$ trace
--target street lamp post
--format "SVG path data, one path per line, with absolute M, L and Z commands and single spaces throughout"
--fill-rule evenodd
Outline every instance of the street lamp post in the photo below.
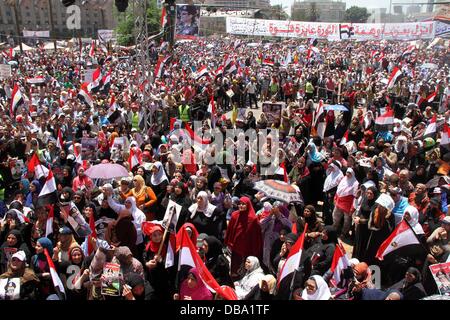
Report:
M 51 0 L 48 0 L 49 13 L 50 17 L 49 16 L 50 28 L 50 34 L 52 34 L 54 28 L 53 19 L 53 10 L 51 2 Z M 55 38 L 54 40 L 54 47 L 55 53 L 57 50 L 57 43 Z

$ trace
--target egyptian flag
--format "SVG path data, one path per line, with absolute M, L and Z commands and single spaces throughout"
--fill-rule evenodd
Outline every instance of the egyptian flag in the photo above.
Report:
M 155 68 L 154 75 L 155 73 L 155 78 L 157 79 L 161 78 L 164 72 L 165 66 L 170 56 L 166 56 L 168 57 L 159 57 L 158 61 Z
M 383 114 L 377 117 L 375 121 L 376 125 L 393 125 L 394 123 L 394 111 L 390 108 L 386 108 L 386 112 Z
M 175 265 L 175 261 L 176 243 L 176 234 L 174 233 L 170 233 L 169 238 L 169 244 L 168 244 L 166 256 L 165 261 L 165 267 L 166 269 L 171 267 Z
M 76 160 L 75 158 L 75 162 L 81 165 L 83 165 L 82 155 L 77 149 L 76 145 L 77 144 L 73 145 L 73 150 Z
M 414 44 L 410 45 L 409 45 L 406 50 L 402 53 L 402 57 L 404 60 L 405 56 L 410 55 L 413 53 L 416 48 L 416 45 Z
M 206 110 L 210 113 L 211 119 L 211 127 L 214 128 L 215 128 L 216 124 L 216 109 L 214 99 L 214 95 L 211 95 L 210 102 L 208 106 L 208 110 Z
M 270 59 L 264 59 L 262 63 L 265 67 L 266 66 L 274 67 L 274 62 Z
M 61 130 L 59 127 L 57 135 L 56 147 L 60 149 L 61 150 L 65 149 L 64 148 L 64 144 Z
M 425 98 L 419 95 L 417 105 L 420 106 L 424 102 L 432 103 L 438 94 L 439 92 L 437 88 L 436 89 L 436 90 L 428 96 Z
M 52 204 L 46 207 L 50 210 L 49 211 L 46 223 L 46 230 L 45 237 L 47 237 L 51 234 L 53 234 L 53 230 L 54 212 L 54 204 Z
M 224 61 L 223 66 L 224 70 L 228 68 L 227 67 L 231 64 L 232 60 L 232 59 L 227 53 L 224 58 Z
M 394 251 L 403 247 L 412 245 L 416 245 L 420 246 L 420 243 L 416 235 L 406 220 L 403 219 L 397 226 L 389 237 L 382 243 L 377 252 L 376 257 L 379 260 L 383 260 L 385 256 Z
M 292 246 L 288 256 L 279 274 L 277 286 L 279 287 L 283 279 L 292 273 L 298 268 L 300 264 L 304 241 L 307 228 L 308 224 L 306 222 L 305 226 L 304 231 L 294 245 Z
M 440 145 L 442 146 L 450 144 L 450 129 L 447 123 L 445 122 L 443 126 L 443 129 L 441 137 Z
M 47 262 L 49 266 L 49 270 L 51 275 L 52 280 L 56 293 L 60 299 L 61 300 L 65 300 L 65 290 L 62 282 L 60 278 L 59 277 L 51 257 L 50 256 L 48 250 L 44 247 L 44 252 L 47 259 Z
M 88 255 L 90 256 L 94 251 L 94 247 L 92 243 L 92 242 L 97 240 L 97 235 L 95 225 L 95 219 L 94 214 L 91 214 L 89 218 L 89 225 L 91 230 L 92 230 L 91 234 L 87 237 L 87 245 Z
M 16 215 L 21 224 L 26 223 L 30 223 L 30 221 L 29 219 L 25 214 L 20 211 L 16 209 L 9 209 L 12 210 L 16 213 Z M 7 220 L 6 219 L 6 215 L 5 215 L 2 220 L 3 221 Z
M 317 46 L 318 42 L 318 39 L 316 38 L 311 38 L 309 44 L 314 47 Z
M 283 179 L 285 183 L 289 183 L 289 180 L 287 171 L 285 161 L 284 161 L 280 164 L 281 172 L 282 170 Z
M 223 66 L 219 66 L 219 67 L 215 72 L 215 76 L 218 77 L 219 75 L 223 75 L 224 69 L 224 67 Z
M 93 74 L 93 80 L 87 87 L 89 92 L 93 91 L 95 92 L 96 90 L 97 92 L 100 87 L 102 78 L 101 75 L 101 69 L 100 67 L 96 69 Z
M 434 114 L 424 133 L 424 137 L 428 136 L 432 136 L 436 134 L 436 128 L 437 130 L 436 123 L 437 118 L 436 114 Z
M 232 62 L 231 67 L 226 71 L 229 75 L 230 74 L 237 70 L 238 69 L 235 62 Z
M 36 153 L 34 153 L 28 164 L 28 172 L 34 172 L 36 179 L 40 179 L 41 177 L 49 175 L 48 174 L 48 169 L 40 163 L 40 161 Z
M 208 145 L 212 142 L 210 140 L 206 140 L 199 136 L 197 134 L 190 126 L 189 123 L 186 122 L 184 123 L 185 127 L 186 128 L 184 128 L 188 135 L 188 139 L 189 137 L 191 141 L 191 145 L 194 145 L 192 144 L 197 143 L 203 145 Z
M 195 71 L 194 78 L 197 80 L 204 76 L 208 75 L 209 73 L 209 71 L 207 67 L 206 66 L 202 66 L 196 73 Z
M 320 52 L 318 48 L 314 46 L 311 45 L 308 50 L 307 53 L 307 58 L 309 61 L 312 56 L 313 52 L 317 54 Z
M 101 90 L 104 92 L 107 92 L 109 89 L 111 82 L 111 71 L 109 71 L 106 75 L 102 77 L 101 84 L 102 82 L 102 86 Z
M 182 228 L 180 232 L 184 233 L 181 238 L 183 243 L 176 245 L 180 245 L 179 258 L 178 270 L 179 272 L 182 266 L 187 266 L 191 268 L 196 268 L 202 281 L 209 290 L 218 294 L 227 300 L 236 300 L 236 296 L 231 294 L 228 290 L 223 290 L 211 274 L 205 265 L 198 253 L 196 248 L 192 242 L 185 228 Z
M 161 11 L 161 28 L 164 30 L 168 22 L 168 18 L 165 6 L 164 5 Z
M 112 95 L 109 106 L 107 115 L 108 119 L 118 108 L 115 97 L 115 95 Z
M 47 174 L 45 183 L 38 197 L 38 206 L 42 206 L 51 205 L 57 202 L 57 195 L 56 182 L 53 173 L 51 169 L 49 169 Z
M 10 115 L 12 119 L 14 119 L 17 109 L 23 102 L 24 104 L 24 99 L 20 90 L 19 86 L 15 82 L 11 98 L 10 111 Z
M 390 78 L 389 76 L 388 84 L 387 88 L 389 89 L 393 88 L 397 79 L 402 75 L 402 71 L 397 67 L 395 67 L 391 73 Z
M 130 170 L 136 166 L 142 164 L 142 152 L 139 148 L 135 147 L 131 147 L 133 148 L 130 148 L 130 154 L 128 160 Z
M 82 99 L 84 102 L 92 108 L 94 106 L 94 102 L 92 97 L 90 94 L 86 83 L 83 83 L 80 90 L 78 94 L 78 98 Z
M 348 128 L 341 140 L 340 143 L 341 146 L 346 144 L 349 140 L 348 138 L 349 132 Z
M 354 34 L 354 29 L 351 25 L 343 24 L 339 24 L 340 38 L 341 39 L 350 39 Z M 346 34 L 347 36 L 348 37 L 343 37 L 343 34 Z
M 331 280 L 330 280 L 336 287 L 340 282 L 341 284 L 341 275 L 345 269 L 349 268 L 350 264 L 344 248 L 342 245 L 336 243 L 336 247 L 334 253 L 330 270 L 333 274 Z
M 91 57 L 93 59 L 95 56 L 95 40 L 92 40 L 91 45 L 91 47 L 89 53 L 89 57 Z

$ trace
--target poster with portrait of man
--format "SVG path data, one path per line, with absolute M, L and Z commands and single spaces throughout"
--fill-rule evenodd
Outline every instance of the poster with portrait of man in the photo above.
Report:
M 283 102 L 271 102 L 267 101 L 262 104 L 262 111 L 266 116 L 269 124 L 270 123 L 274 123 L 275 119 L 281 120 L 281 112 L 284 107 L 285 107 L 285 103 Z
M 199 36 L 200 14 L 200 6 L 190 5 L 177 5 L 176 22 L 175 35 L 175 39 L 194 39 Z

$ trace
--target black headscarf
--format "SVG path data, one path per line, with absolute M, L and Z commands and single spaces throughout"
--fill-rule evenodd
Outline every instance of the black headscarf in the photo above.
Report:
M 413 267 L 409 267 L 407 270 L 407 271 L 415 276 L 415 281 L 413 283 L 409 283 L 409 286 L 413 285 L 422 281 L 421 273 L 417 268 Z
M 216 237 L 212 236 L 207 236 L 204 240 L 207 242 L 208 246 L 208 251 L 205 257 L 209 260 L 213 260 L 218 258 L 218 256 L 222 254 L 222 250 L 223 246 L 221 242 Z
M 378 192 L 377 188 L 373 187 L 370 187 L 366 189 L 369 190 L 371 190 L 374 194 L 374 198 L 371 200 L 370 201 L 364 193 L 361 205 L 361 210 L 367 212 L 371 212 L 371 210 L 375 203 L 378 197 Z
M 322 243 L 325 244 L 332 243 L 337 244 L 338 242 L 337 232 L 335 228 L 333 226 L 329 225 L 328 225 L 324 227 L 323 232 L 325 232 L 327 234 L 328 238 L 329 239 L 325 240 L 322 239 Z

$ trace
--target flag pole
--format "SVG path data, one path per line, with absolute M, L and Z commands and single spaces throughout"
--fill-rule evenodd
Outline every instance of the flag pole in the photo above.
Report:
M 297 266 L 294 271 L 292 279 L 290 285 L 290 291 L 289 300 L 292 300 L 293 293 L 293 289 L 295 281 L 296 273 L 297 275 L 297 270 L 298 270 L 300 266 Z M 308 227 L 308 223 L 305 223 L 304 231 L 302 236 L 304 237 L 306 236 L 306 232 Z M 303 253 L 303 245 L 301 249 L 302 251 L 302 255 Z M 301 256 L 300 259 L 301 261 Z
M 161 253 L 167 236 L 167 233 L 169 233 L 170 221 L 171 223 L 173 215 L 176 210 L 177 209 L 173 208 L 170 210 L 169 217 L 166 227 L 163 226 L 165 230 L 163 235 L 163 239 L 162 240 L 159 248 L 158 251 L 157 255 L 160 256 Z

